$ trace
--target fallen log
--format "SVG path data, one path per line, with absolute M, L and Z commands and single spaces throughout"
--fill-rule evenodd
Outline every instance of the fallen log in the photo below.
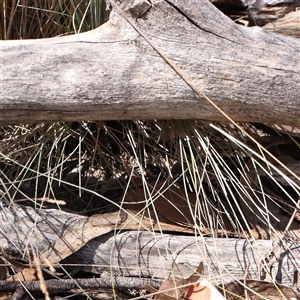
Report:
M 147 278 L 165 279 L 171 275 L 186 278 L 190 276 L 202 261 L 204 265 L 204 275 L 214 284 L 227 283 L 243 278 L 248 267 L 248 279 L 260 279 L 260 263 L 262 259 L 272 246 L 272 241 L 264 240 L 251 241 L 246 239 L 224 238 L 207 238 L 202 236 L 158 233 L 146 231 L 116 231 L 94 238 L 79 250 L 72 254 L 61 262 L 66 269 L 81 265 L 83 271 L 93 274 L 99 274 L 113 270 L 114 275 L 132 278 L 140 277 Z M 37 211 L 28 207 L 14 206 L 8 207 L 2 206 L 0 212 L 0 243 L 5 254 L 18 259 L 25 258 L 29 243 L 31 248 L 41 252 L 48 247 L 53 247 L 55 241 L 64 239 L 64 233 L 68 230 L 75 229 L 75 223 L 88 218 L 54 209 Z M 278 283 L 293 286 L 294 274 L 300 264 L 300 244 L 291 242 L 285 245 L 280 255 L 277 278 Z M 77 227 L 76 231 L 80 237 L 81 235 Z
M 221 121 L 227 120 L 205 98 L 195 91 L 195 87 L 205 94 L 236 121 L 275 123 L 290 125 L 300 125 L 300 81 L 299 40 L 265 31 L 259 28 L 246 28 L 236 25 L 207 0 L 198 1 L 190 0 L 151 0 L 125 0 L 120 7 L 127 17 L 113 8 L 109 22 L 93 31 L 77 35 L 37 40 L 1 41 L 1 51 L 0 62 L 2 70 L 1 83 L 0 125 L 24 122 L 38 122 L 125 119 L 179 119 L 192 118 Z

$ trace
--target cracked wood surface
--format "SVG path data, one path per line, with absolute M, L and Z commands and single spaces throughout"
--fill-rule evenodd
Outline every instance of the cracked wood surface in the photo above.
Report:
M 258 279 L 260 270 L 258 266 L 263 257 L 272 248 L 272 241 L 263 240 L 249 241 L 245 239 L 225 238 L 207 238 L 193 235 L 156 233 L 148 231 L 120 231 L 113 232 L 94 238 L 81 248 L 61 262 L 68 264 L 72 264 L 71 269 L 77 264 L 83 266 L 83 271 L 96 274 L 113 270 L 114 274 L 130 277 L 139 277 L 164 279 L 173 274 L 182 278 L 188 278 L 198 266 L 199 262 L 203 261 L 204 267 L 204 275 L 214 283 L 226 283 L 243 278 L 247 267 L 249 265 L 248 279 Z M 90 221 L 85 217 L 53 209 L 49 210 L 39 210 L 37 214 L 32 208 L 20 207 L 7 207 L 1 206 L 0 215 L 1 220 L 0 227 L 0 243 L 5 253 L 15 258 L 24 258 L 29 245 L 41 253 L 52 246 L 63 243 L 66 232 L 75 231 L 81 236 L 86 233 L 86 227 Z M 299 269 L 300 255 L 298 243 L 290 243 L 283 246 L 283 250 L 280 255 L 279 268 L 277 276 L 277 282 L 292 286 L 295 270 Z M 114 214 L 104 214 L 106 224 L 108 219 L 113 223 Z M 102 224 L 101 215 L 97 215 L 99 219 L 97 223 L 94 216 L 92 224 Z M 79 224 L 83 224 L 81 230 Z M 83 239 L 90 240 L 84 236 Z
M 109 22 L 94 30 L 83 34 L 39 40 L 1 41 L 1 51 L 0 62 L 2 71 L 1 82 L 0 125 L 24 122 L 77 121 L 84 120 L 135 119 L 176 119 L 195 118 L 222 121 L 226 120 L 204 98 L 196 94 L 185 81 L 166 62 L 158 53 L 117 11 L 113 10 Z M 152 7 L 147 0 L 125 1 L 120 5 L 127 17 L 136 27 L 202 91 L 236 121 L 275 123 L 291 125 L 300 125 L 300 43 L 298 39 L 267 32 L 259 28 L 246 28 L 236 25 L 207 0 L 198 1 L 194 0 L 152 0 Z M 141 18 L 137 18 L 137 12 L 145 11 Z

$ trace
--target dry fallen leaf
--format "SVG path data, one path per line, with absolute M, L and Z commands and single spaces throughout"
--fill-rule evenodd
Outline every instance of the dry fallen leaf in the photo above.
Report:
M 169 277 L 162 283 L 158 291 L 162 292 L 159 294 L 155 295 L 154 299 L 157 300 L 171 300 L 183 298 L 183 297 L 186 287 L 180 287 L 185 284 L 184 280 L 175 278 Z
M 204 279 L 199 282 L 197 282 L 187 288 L 185 295 L 185 299 L 194 300 L 225 300 L 224 296 L 222 295 L 214 285 L 205 279 Z
M 12 276 L 7 279 L 9 281 L 34 281 L 38 280 L 36 273 L 36 269 L 34 268 L 25 268 L 16 274 Z
M 170 277 L 165 280 L 160 286 L 159 290 L 157 290 L 148 285 L 145 286 L 145 289 L 151 293 L 155 293 L 154 300 L 175 300 L 179 299 L 200 300 L 223 300 L 225 299 L 219 291 L 208 281 L 204 279 L 198 282 L 197 281 L 203 273 L 204 269 L 203 263 L 201 261 L 196 271 L 187 279 L 181 279 L 174 277 Z
M 186 227 L 194 228 L 195 224 L 195 210 L 198 216 L 196 220 L 202 231 L 209 227 L 204 218 L 199 211 L 201 212 L 201 207 L 199 204 L 199 197 L 196 193 L 192 192 L 187 193 L 180 184 L 168 186 L 165 180 L 147 182 L 147 191 L 150 192 L 145 194 L 144 188 L 139 186 L 143 186 L 140 178 L 132 178 L 131 180 L 135 188 L 134 190 L 128 190 L 122 197 L 125 204 L 121 206 L 126 209 L 139 210 L 143 210 L 147 204 L 151 210 L 154 206 L 157 212 L 167 220 L 171 221 L 173 223 Z M 230 222 L 224 217 L 224 221 L 226 225 L 226 230 L 234 231 Z M 210 209 L 210 215 L 213 216 L 217 212 L 213 209 Z M 149 205 L 150 201 L 153 203 Z
M 49 265 L 57 263 L 83 247 L 89 241 L 97 237 L 107 233 L 115 229 L 140 229 L 142 223 L 142 227 L 160 230 L 179 231 L 191 231 L 189 230 L 184 230 L 180 227 L 176 225 L 165 224 L 161 222 L 158 224 L 152 219 L 140 214 L 136 214 L 136 212 L 128 210 L 127 212 L 122 211 L 118 212 L 103 214 L 95 214 L 88 218 L 81 219 L 76 223 L 68 226 L 60 238 L 56 240 L 54 244 L 46 250 L 42 252 L 40 256 L 41 262 L 43 264 Z
M 266 299 L 270 300 L 289 299 L 300 300 L 300 294 L 295 291 L 291 288 L 283 285 L 275 284 L 271 282 L 254 280 L 247 280 L 245 285 L 249 288 L 248 293 L 249 299 L 253 300 Z M 223 286 L 218 289 L 223 291 L 223 287 L 226 294 L 226 299 L 231 300 L 237 300 L 245 297 L 245 288 L 241 282 L 234 281 Z
M 168 277 L 162 284 L 158 291 L 149 286 L 145 286 L 145 289 L 152 293 L 156 293 L 154 300 L 176 300 L 180 299 L 197 300 L 223 300 L 225 299 L 222 294 L 218 291 L 216 287 L 212 285 L 209 281 L 205 280 L 201 280 L 201 281 L 188 284 L 189 285 L 185 284 L 184 280 L 175 279 Z
M 68 226 L 62 236 L 50 247 L 41 253 L 40 258 L 42 264 L 54 264 L 62 260 L 67 257 L 81 248 L 89 241 L 96 237 L 100 236 L 109 232 L 116 228 L 117 224 L 123 222 L 127 217 L 125 213 L 114 212 L 116 213 L 98 214 L 92 215 L 90 218 L 82 219 L 76 223 L 72 226 Z
M 201 285 L 201 283 L 199 282 L 197 282 L 193 284 L 189 286 L 188 286 L 185 292 L 184 297 L 186 299 L 194 300 L 211 299 L 211 295 L 210 290 L 208 287 Z

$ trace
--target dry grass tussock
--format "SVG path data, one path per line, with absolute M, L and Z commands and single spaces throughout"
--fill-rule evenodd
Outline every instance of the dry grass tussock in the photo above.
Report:
M 87 0 L 17 0 L 0 0 L 0 39 L 29 39 L 46 38 L 68 34 L 72 34 L 81 32 L 91 30 L 99 26 L 107 20 L 106 5 L 104 0 L 95 0 L 91 1 Z
M 178 264 L 174 257 L 186 246 L 188 235 L 180 240 L 182 233 L 190 235 L 197 245 L 188 262 L 178 262 L 192 272 L 199 263 L 196 258 L 199 236 L 205 253 L 220 251 L 217 237 L 229 237 L 242 238 L 250 244 L 256 239 L 273 239 L 299 243 L 299 214 L 294 214 L 300 194 L 299 181 L 299 148 L 300 138 L 299 131 L 263 124 L 239 124 L 245 132 L 239 130 L 232 125 L 189 120 L 165 121 L 140 121 L 77 122 L 71 123 L 31 124 L 2 127 L 0 131 L 0 194 L 3 225 L 1 231 L 4 248 L 14 257 L 33 264 L 39 272 L 38 277 L 26 277 L 27 282 L 44 279 L 43 288 L 58 296 L 75 295 L 81 299 L 92 299 L 108 291 L 99 289 L 96 294 L 80 286 L 72 287 L 73 292 L 57 292 L 49 282 L 59 278 L 80 279 L 98 277 L 108 272 L 114 298 L 130 298 L 135 294 L 140 297 L 143 284 L 138 289 L 138 283 L 126 288 L 121 295 L 112 276 L 126 277 L 128 269 L 122 269 L 123 260 L 113 260 L 116 250 L 115 243 L 101 251 L 111 257 L 104 261 L 97 250 L 98 245 L 111 240 L 107 235 L 101 243 L 97 240 L 90 244 L 90 239 L 113 230 L 111 237 L 114 242 L 123 235 L 118 231 L 122 228 L 139 231 L 146 230 L 157 244 L 142 245 L 149 253 L 154 249 L 156 254 L 154 261 L 161 265 L 161 270 L 150 273 L 150 263 L 130 269 L 133 278 L 141 280 L 145 277 L 165 279 L 170 269 L 165 268 L 163 261 L 170 260 L 172 266 Z M 26 1 L 0 0 L 0 39 L 43 38 L 85 31 L 97 27 L 107 19 L 104 1 L 91 0 L 55 1 Z M 82 253 L 71 257 L 68 262 L 43 255 L 46 248 L 56 243 L 53 232 L 59 232 L 65 228 L 71 228 L 71 238 L 77 242 L 57 255 L 68 259 L 68 255 L 88 243 L 84 250 L 92 260 L 88 263 Z M 209 261 L 204 261 L 205 276 L 212 282 L 226 288 L 222 283 L 236 280 L 235 261 L 224 267 L 224 263 L 217 253 L 212 264 L 219 273 L 214 273 Z M 94 227 L 85 231 L 77 224 L 91 224 L 98 215 L 108 214 L 117 220 L 119 211 L 127 213 L 133 219 L 117 227 L 106 224 L 100 234 Z M 20 260 L 11 260 L 3 251 L 2 256 L 11 263 L 4 273 L 20 275 Z M 221 248 L 236 249 L 235 239 L 227 239 Z M 171 242 L 176 236 L 168 237 L 167 232 L 177 233 L 180 244 L 172 249 Z M 133 248 L 127 256 L 132 262 L 138 256 Z M 254 242 L 255 253 L 262 255 L 259 242 Z M 125 235 L 135 246 L 140 237 L 135 239 Z M 286 169 L 270 156 L 276 157 L 286 165 Z M 243 272 L 253 274 L 254 270 L 243 267 Z M 245 133 L 246 132 L 261 144 L 254 143 Z M 86 239 L 81 232 L 94 233 Z M 43 232 L 38 230 L 41 223 L 46 225 Z M 37 297 L 38 293 L 31 290 L 32 297 Z M 290 220 L 289 231 L 284 232 Z M 127 285 L 130 276 L 122 283 Z M 42 258 L 42 266 L 37 262 Z
M 176 231 L 180 233 L 188 232 L 204 237 L 242 237 L 250 240 L 254 238 L 275 239 L 282 237 L 286 226 L 290 219 L 299 197 L 299 186 L 296 178 L 270 159 L 250 140 L 243 134 L 228 124 L 219 124 L 190 120 L 181 121 L 120 121 L 41 124 L 5 127 L 1 129 L 0 185 L 2 207 L 33 207 L 37 213 L 51 209 L 91 217 L 97 214 L 112 213 L 121 210 L 129 211 L 137 216 L 144 215 L 130 229 L 164 232 Z M 296 166 L 300 158 L 297 141 L 300 137 L 289 138 L 283 131 L 261 124 L 241 124 L 245 130 L 273 154 L 285 161 L 287 165 Z M 289 240 L 299 241 L 298 215 L 296 215 L 288 232 Z M 147 217 L 160 225 L 149 227 Z M 75 260 L 73 264 L 81 264 Z

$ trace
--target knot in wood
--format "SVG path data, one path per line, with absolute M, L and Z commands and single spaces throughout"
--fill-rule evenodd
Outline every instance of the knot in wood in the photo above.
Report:
M 125 0 L 120 7 L 124 12 L 129 12 L 129 13 L 132 17 L 136 19 L 141 17 L 145 15 L 152 6 L 151 2 L 147 0 Z

